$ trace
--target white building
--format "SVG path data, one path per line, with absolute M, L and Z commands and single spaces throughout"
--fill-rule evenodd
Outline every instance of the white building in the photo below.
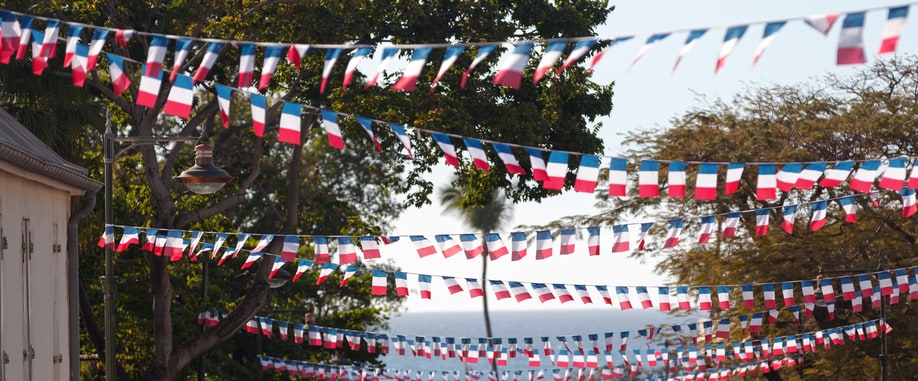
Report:
M 76 250 L 68 257 L 68 238 L 76 241 L 76 237 L 68 237 L 68 223 L 71 218 L 71 199 L 90 194 L 84 203 L 92 204 L 102 184 L 87 177 L 87 170 L 67 162 L 40 141 L 5 111 L 0 110 L 0 354 L 2 358 L 0 381 L 59 380 L 79 380 L 78 272 Z

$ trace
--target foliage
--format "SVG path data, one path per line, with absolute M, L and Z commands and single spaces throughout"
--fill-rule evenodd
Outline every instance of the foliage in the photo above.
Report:
M 237 179 L 209 198 L 182 192 L 172 177 L 192 162 L 190 144 L 178 143 L 159 146 L 119 144 L 114 187 L 115 223 L 170 229 L 288 234 L 381 234 L 405 205 L 426 205 L 434 185 L 424 176 L 441 160 L 438 148 L 428 139 L 414 139 L 415 160 L 407 160 L 396 138 L 376 125 L 384 150 L 376 154 L 363 131 L 347 118 L 341 121 L 348 147 L 343 153 L 328 147 L 314 108 L 303 114 L 304 144 L 297 147 L 275 142 L 281 100 L 443 132 L 546 148 L 594 153 L 602 151 L 596 118 L 611 111 L 612 86 L 592 84 L 582 68 L 570 68 L 560 77 L 534 85 L 526 79 L 518 92 L 488 84 L 499 53 L 475 70 L 465 89 L 458 82 L 473 57 L 464 54 L 434 92 L 402 93 L 383 88 L 360 89 L 365 78 L 359 74 L 350 90 L 339 89 L 345 65 L 335 65 L 326 95 L 319 94 L 323 57 L 315 52 L 307 56 L 300 71 L 282 64 L 265 94 L 271 98 L 265 138 L 253 135 L 246 101 L 237 96 L 229 129 L 222 128 L 210 81 L 200 88 L 192 119 L 182 120 L 160 115 L 169 84 L 165 82 L 156 108 L 135 107 L 139 66 L 127 64 L 134 86 L 121 97 L 114 97 L 104 69 L 92 72 L 84 90 L 73 89 L 58 54 L 42 78 L 28 75 L 29 61 L 0 66 L 4 105 L 26 105 L 18 115 L 35 131 L 54 123 L 63 129 L 43 138 L 75 143 L 72 157 L 80 156 L 94 177 L 101 180 L 100 153 L 103 109 L 111 107 L 115 134 L 133 138 L 157 136 L 208 138 L 215 148 L 215 161 Z M 492 1 L 469 3 L 442 1 L 387 2 L 287 1 L 224 1 L 172 2 L 132 0 L 113 2 L 51 0 L 43 2 L 12 0 L 4 4 L 7 9 L 82 23 L 174 35 L 244 40 L 308 43 L 426 43 L 508 41 L 592 35 L 611 10 L 605 1 L 525 2 Z M 208 369 L 226 369 L 219 377 L 234 378 L 243 373 L 230 348 L 250 345 L 236 333 L 250 317 L 266 305 L 300 305 L 291 295 L 299 286 L 272 292 L 267 288 L 268 260 L 249 271 L 238 271 L 238 262 L 211 269 L 212 291 L 207 300 L 229 312 L 220 325 L 204 332 L 190 323 L 200 305 L 200 264 L 178 263 L 133 250 L 117 255 L 116 272 L 120 277 L 118 306 L 119 364 L 129 378 L 156 380 L 175 379 L 188 374 L 195 358 L 216 348 L 223 352 L 208 357 Z M 82 313 L 87 352 L 102 352 L 99 336 L 101 253 L 93 244 L 103 224 L 98 214 L 87 219 L 83 227 L 81 290 L 88 303 Z M 485 175 L 470 167 L 462 167 L 456 184 L 472 188 L 473 202 L 502 189 L 513 201 L 537 200 L 550 195 L 528 177 L 510 177 L 498 165 Z M 331 324 L 381 326 L 384 313 L 398 308 L 397 300 L 362 300 L 357 287 L 343 299 L 328 293 L 315 304 L 343 306 L 345 300 L 359 308 L 325 316 Z M 211 75 L 215 83 L 234 84 L 238 53 L 227 45 Z M 124 48 L 109 42 L 105 50 L 140 61 L 146 58 L 147 38 L 136 37 Z M 190 75 L 203 54 L 199 45 L 181 70 Z M 436 69 L 431 61 L 418 84 L 421 90 L 430 84 Z M 12 84 L 41 91 L 11 95 Z M 33 110 L 47 114 L 45 119 L 22 117 Z M 278 239 L 265 251 L 277 254 L 280 244 Z M 391 83 L 397 74 L 389 73 L 382 81 Z M 315 288 L 300 290 L 313 297 Z M 164 66 L 171 67 L 171 53 Z

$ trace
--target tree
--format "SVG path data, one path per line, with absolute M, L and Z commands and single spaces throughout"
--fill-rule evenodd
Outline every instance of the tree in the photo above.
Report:
M 197 103 L 189 120 L 165 117 L 160 113 L 171 85 L 165 80 L 155 108 L 136 107 L 139 66 L 127 64 L 134 84 L 123 97 L 114 96 L 106 70 L 94 70 L 86 80 L 86 93 L 55 102 L 54 108 L 91 101 L 97 111 L 111 106 L 117 134 L 130 136 L 209 137 L 215 148 L 215 160 L 237 179 L 210 199 L 184 193 L 174 186 L 173 174 L 191 163 L 188 144 L 178 143 L 167 147 L 125 146 L 117 167 L 116 223 L 133 223 L 164 229 L 203 229 L 207 227 L 288 234 L 381 234 L 402 205 L 425 205 L 434 186 L 422 176 L 440 159 L 435 143 L 415 139 L 413 162 L 404 158 L 395 137 L 382 134 L 383 152 L 370 155 L 372 145 L 352 120 L 341 121 L 349 149 L 339 153 L 324 144 L 315 106 L 426 129 L 540 147 L 596 153 L 602 149 L 594 119 L 611 111 L 611 86 L 594 85 L 582 68 L 569 68 L 558 78 L 536 86 L 525 80 L 521 90 L 508 90 L 487 83 L 497 59 L 492 58 L 478 67 L 464 90 L 458 80 L 473 57 L 463 56 L 433 94 L 401 93 L 382 88 L 359 89 L 366 78 L 359 74 L 350 90 L 343 91 L 333 82 L 327 95 L 319 94 L 323 59 L 320 54 L 308 54 L 300 70 L 282 64 L 266 92 L 272 99 L 265 136 L 254 136 L 245 107 L 234 109 L 237 118 L 224 130 L 211 84 L 232 84 L 237 72 L 238 52 L 227 44 L 208 81 L 198 89 Z M 170 3 L 133 0 L 117 2 L 61 1 L 34 2 L 13 0 L 6 3 L 6 9 L 69 21 L 171 35 L 242 40 L 318 43 L 423 43 L 505 41 L 593 35 L 611 10 L 606 2 L 578 1 L 550 4 L 540 1 L 459 3 L 442 1 L 401 3 L 316 1 L 301 2 L 265 1 Z M 184 290 L 177 283 L 187 272 L 148 252 L 118 258 L 119 273 L 130 286 L 149 291 L 150 300 L 137 293 L 120 302 L 136 325 L 131 332 L 152 332 L 145 343 L 131 346 L 118 355 L 124 377 L 167 381 L 179 377 L 192 361 L 228 340 L 272 298 L 265 280 L 271 265 L 263 260 L 255 273 L 239 272 L 237 282 L 247 285 L 219 325 L 203 332 L 184 328 L 175 309 Z M 513 181 L 501 167 L 479 177 L 472 168 L 462 168 L 460 181 L 481 190 L 503 189 L 512 200 L 537 200 L 549 194 L 526 177 Z M 276 138 L 281 100 L 312 106 L 302 119 L 303 145 L 278 144 Z M 98 305 L 97 267 L 84 272 L 85 297 L 82 315 L 88 336 L 98 352 L 103 352 L 93 304 Z M 123 48 L 111 41 L 105 50 L 141 62 L 145 61 L 149 39 L 140 35 Z M 83 135 L 84 155 L 97 160 L 101 123 Z M 189 75 L 200 61 L 204 50 L 201 43 L 180 70 Z M 58 57 L 52 61 L 44 76 L 70 76 Z M 429 85 L 436 71 L 429 62 L 420 83 Z M 100 225 L 97 218 L 80 236 L 97 236 Z M 0 70 L 25 70 L 29 62 L 18 61 Z M 135 338 L 120 330 L 119 342 L 128 345 Z M 275 240 L 265 251 L 278 254 L 282 242 Z M 330 78 L 343 77 L 343 65 L 336 65 Z M 88 260 L 94 255 L 86 244 L 82 250 Z M 382 79 L 391 84 L 393 73 Z M 149 319 L 132 319 L 147 314 Z
M 441 203 L 445 211 L 456 213 L 464 219 L 466 224 L 482 233 L 481 243 L 485 250 L 481 255 L 482 261 L 482 269 L 481 284 L 484 294 L 482 298 L 483 312 L 487 336 L 489 340 L 493 337 L 487 297 L 487 266 L 489 258 L 489 251 L 484 234 L 497 231 L 512 218 L 513 206 L 503 194 L 496 191 L 485 198 L 485 203 L 469 205 L 466 197 L 474 192 L 469 187 L 461 188 L 444 186 L 439 189 Z M 497 362 L 493 361 L 492 366 L 493 371 L 497 373 Z
M 900 60 L 880 61 L 849 78 L 829 76 L 822 82 L 784 86 L 754 86 L 729 102 L 717 100 L 673 118 L 671 127 L 630 133 L 627 139 L 632 163 L 644 159 L 675 160 L 696 162 L 789 163 L 915 157 L 918 152 L 918 129 L 915 124 L 918 100 L 918 74 L 915 56 Z M 604 194 L 600 199 L 604 212 L 588 220 L 590 224 L 619 222 L 623 216 L 655 215 L 662 220 L 688 216 L 701 216 L 773 207 L 771 221 L 780 220 L 781 205 L 804 204 L 814 200 L 832 199 L 826 228 L 809 233 L 805 219 L 798 218 L 791 236 L 775 228 L 765 236 L 755 236 L 755 215 L 744 212 L 737 238 L 721 238 L 708 245 L 682 245 L 682 250 L 657 250 L 665 257 L 656 270 L 672 277 L 674 283 L 692 285 L 733 284 L 758 284 L 815 278 L 821 274 L 836 278 L 847 269 L 901 268 L 915 264 L 916 219 L 901 217 L 901 200 L 897 191 L 881 190 L 876 207 L 868 197 L 858 197 L 857 224 L 846 223 L 836 199 L 854 193 L 847 186 L 780 192 L 777 201 L 757 201 L 755 195 L 756 171 L 746 168 L 737 193 L 726 195 L 720 192 L 716 201 L 695 201 L 691 185 L 686 198 L 641 198 L 613 199 Z M 824 379 L 875 379 L 879 371 L 879 340 L 874 340 L 807 355 L 803 376 Z M 909 315 L 906 302 L 889 307 L 889 324 L 894 328 L 889 347 L 893 379 L 910 379 L 918 364 L 907 352 L 915 343 L 915 318 Z M 862 313 L 852 313 L 850 302 L 837 305 L 836 320 L 818 319 L 799 329 L 795 324 L 766 328 L 762 336 L 774 337 L 808 330 L 856 323 L 878 318 L 878 310 L 868 308 Z M 740 305 L 712 316 L 731 316 L 746 312 Z M 688 219 L 683 238 L 697 232 L 698 224 Z M 782 377 L 797 377 L 792 370 L 780 370 Z M 690 164 L 687 184 L 694 184 L 694 173 Z M 723 185 L 725 173 L 722 165 L 717 182 Z M 780 320 L 793 320 L 783 311 Z M 765 309 L 758 303 L 756 311 Z

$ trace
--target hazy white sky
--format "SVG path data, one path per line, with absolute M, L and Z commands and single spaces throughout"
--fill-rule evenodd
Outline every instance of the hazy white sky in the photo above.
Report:
M 821 77 L 828 73 L 850 74 L 859 67 L 835 66 L 839 34 L 844 13 L 873 9 L 867 13 L 863 37 L 869 64 L 875 60 L 888 7 L 909 4 L 904 1 L 855 1 L 851 0 L 808 2 L 781 0 L 765 2 L 736 2 L 705 0 L 686 2 L 667 0 L 612 1 L 616 8 L 598 35 L 603 36 L 635 35 L 634 39 L 620 44 L 605 56 L 595 69 L 594 80 L 603 84 L 615 81 L 614 111 L 603 123 L 600 135 L 605 141 L 605 156 L 622 155 L 621 134 L 627 131 L 665 126 L 670 119 L 693 107 L 703 107 L 696 97 L 700 93 L 711 99 L 730 98 L 748 84 L 793 84 Z M 528 258 L 512 263 L 507 256 L 489 265 L 489 278 L 549 283 L 662 286 L 667 280 L 652 272 L 655 259 L 635 260 L 621 254 L 610 255 L 610 234 L 604 231 L 602 256 L 590 257 L 586 254 L 586 242 L 578 241 L 577 254 L 535 262 L 532 246 Z M 420 259 L 409 242 L 388 246 L 383 254 L 406 272 L 480 278 L 481 260 L 468 261 L 461 254 L 448 259 L 438 255 Z M 571 214 L 596 214 L 593 196 L 571 191 L 538 204 L 530 203 L 516 205 L 514 221 L 504 232 L 519 224 L 542 224 Z M 433 240 L 433 234 L 473 232 L 455 217 L 442 214 L 442 206 L 435 204 L 426 208 L 409 210 L 396 222 L 393 234 L 422 234 Z M 408 311 L 481 308 L 481 299 L 470 299 L 467 293 L 448 295 L 443 284 L 434 278 L 434 300 L 422 300 L 415 294 L 408 298 Z M 715 66 L 726 28 L 749 23 L 749 28 L 727 60 L 724 68 L 715 75 Z M 752 57 L 761 39 L 765 21 L 789 20 L 753 69 Z M 826 37 L 804 23 L 801 18 L 835 11 L 843 14 Z M 508 299 L 490 304 L 496 309 L 573 308 L 580 303 L 559 304 L 556 300 L 541 305 L 536 299 L 518 303 Z M 907 21 L 897 52 L 915 53 L 918 40 L 918 22 Z M 690 29 L 710 28 L 682 60 L 676 73 L 671 70 Z M 637 52 L 651 34 L 672 31 L 671 35 L 653 46 L 635 66 L 629 68 Z M 442 166 L 434 174 L 435 183 L 441 184 L 449 178 L 452 169 Z M 683 244 L 689 244 L 691 238 L 683 237 Z M 409 276 L 409 286 L 416 280 Z

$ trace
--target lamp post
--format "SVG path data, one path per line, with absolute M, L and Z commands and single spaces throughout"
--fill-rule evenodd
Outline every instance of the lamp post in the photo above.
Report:
M 117 368 L 115 360 L 116 345 L 115 338 L 115 326 L 116 322 L 115 303 L 116 285 L 118 277 L 114 275 L 113 262 L 113 251 L 110 245 L 105 245 L 105 272 L 101 282 L 104 298 L 104 314 L 105 370 L 106 380 L 117 381 Z M 104 202 L 104 222 L 107 227 L 113 225 L 113 213 L 112 209 L 113 185 L 114 143 L 119 142 L 129 142 L 144 145 L 171 142 L 191 142 L 200 140 L 200 138 L 194 138 L 116 137 L 112 131 L 111 110 L 106 113 L 106 129 L 103 135 L 104 176 L 105 189 Z M 177 179 L 185 184 L 193 192 L 200 194 L 207 194 L 215 192 L 232 179 L 226 172 L 212 164 L 212 147 L 205 144 L 200 144 L 195 147 L 196 157 L 196 164 L 181 174 Z

